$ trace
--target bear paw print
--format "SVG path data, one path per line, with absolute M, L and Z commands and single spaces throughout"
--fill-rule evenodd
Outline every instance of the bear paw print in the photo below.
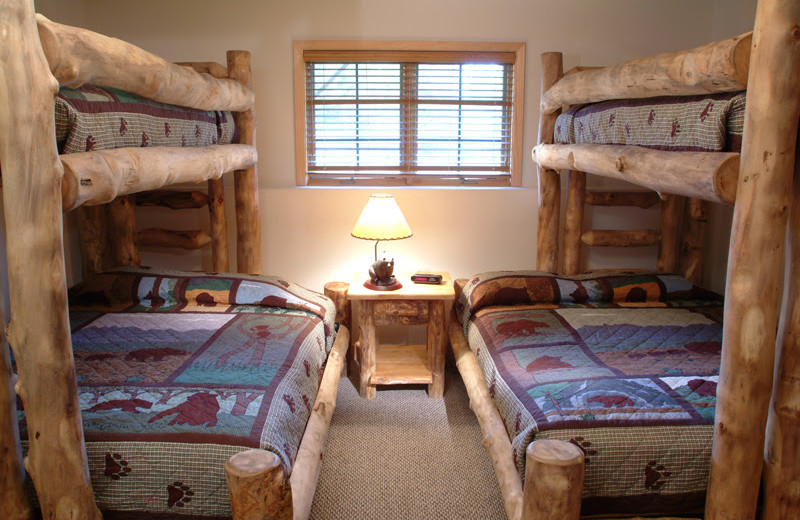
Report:
M 117 453 L 106 453 L 105 460 L 105 468 L 104 475 L 114 480 L 118 480 L 122 477 L 128 476 L 132 470 L 129 466 L 127 461 L 123 459 L 122 455 Z
M 570 438 L 569 442 L 575 445 L 581 449 L 584 453 L 585 457 L 585 463 L 588 464 L 592 461 L 590 457 L 597 455 L 598 451 L 592 448 L 592 442 L 588 440 L 581 436 Z
M 666 484 L 666 479 L 671 476 L 671 472 L 665 471 L 666 467 L 656 462 L 658 461 L 653 460 L 646 465 L 644 470 L 645 476 L 645 486 L 647 489 L 658 490 Z
M 187 503 L 191 501 L 191 497 L 194 496 L 194 492 L 190 490 L 190 487 L 179 481 L 175 481 L 172 485 L 167 486 L 168 496 L 168 505 L 170 508 L 174 506 L 180 507 L 184 507 Z

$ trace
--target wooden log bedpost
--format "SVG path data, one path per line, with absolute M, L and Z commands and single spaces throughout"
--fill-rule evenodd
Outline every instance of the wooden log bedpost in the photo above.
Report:
M 251 449 L 232 455 L 225 465 L 225 469 L 233 520 L 292 520 L 292 494 L 288 479 L 278 456 L 270 451 L 258 449 Z
M 580 171 L 570 170 L 568 174 L 568 191 L 565 214 L 562 268 L 562 273 L 566 275 L 574 275 L 580 272 L 581 249 L 582 245 L 581 239 L 586 197 L 586 174 Z
M 8 340 L 14 350 L 18 372 L 16 390 L 25 406 L 30 445 L 25 464 L 34 482 L 44 518 L 100 520 L 101 515 L 95 504 L 86 457 L 68 319 L 60 184 L 63 172 L 54 141 L 54 101 L 59 84 L 51 74 L 39 40 L 32 0 L 8 0 L 0 4 L 0 36 L 3 48 L 14 52 L 0 52 L 0 154 L 3 164 L 3 198 L 8 240 L 7 247 L 11 321 L 8 330 Z
M 800 517 L 800 453 L 797 448 L 800 437 L 800 352 L 800 163 L 796 161 L 788 237 L 789 259 L 786 268 L 786 278 L 789 282 L 785 290 L 784 301 L 776 346 L 776 363 L 777 367 L 768 417 L 765 452 L 763 520 L 777 520 Z
M 210 233 L 212 241 L 212 269 L 216 272 L 230 272 L 230 266 L 228 246 L 227 219 L 224 203 L 224 187 L 222 179 L 210 179 L 207 181 L 208 191 L 208 207 L 210 218 Z
M 3 308 L 2 296 L 0 296 L 0 509 L 8 520 L 26 520 L 30 518 L 30 508 L 24 491 L 23 484 L 25 473 L 23 465 L 19 439 L 16 397 L 13 387 L 12 373 L 8 345 L 5 339 L 5 314 Z
M 720 379 L 718 385 L 710 479 L 706 503 L 706 520 L 755 518 L 762 467 L 766 420 L 772 385 L 775 341 L 778 322 L 779 292 L 783 279 L 784 242 L 791 189 L 800 101 L 800 3 L 795 0 L 761 0 L 758 4 L 754 29 L 740 170 L 729 253 Z
M 680 220 L 685 198 L 677 195 L 669 195 L 665 194 L 662 204 L 660 216 L 659 241 L 659 248 L 657 262 L 657 271 L 663 273 L 668 273 L 673 274 L 677 272 L 679 259 L 678 254 L 678 243 Z
M 689 198 L 686 207 L 685 214 L 686 222 L 684 234 L 681 242 L 680 261 L 679 273 L 693 283 L 698 285 L 702 283 L 703 270 L 702 266 L 703 252 L 709 202 L 695 198 Z
M 553 440 L 539 440 L 531 443 L 526 450 L 526 473 L 523 520 L 578 520 L 580 513 L 584 471 L 584 453 L 579 447 L 568 442 Z
M 255 165 L 249 168 L 235 171 L 234 182 L 237 236 L 237 272 L 242 273 L 260 274 L 262 270 L 261 259 L 261 223 L 259 215 L 259 200 L 257 167 Z M 232 50 L 227 52 L 227 59 L 228 71 L 230 79 L 236 80 L 248 87 L 252 85 L 250 61 L 250 52 Z M 254 109 L 252 105 L 248 110 L 234 113 L 234 119 L 240 134 L 240 143 L 254 145 L 257 123 Z
M 556 272 L 558 268 L 559 236 L 559 224 L 561 201 L 561 184 L 560 176 L 556 171 L 538 166 L 537 170 L 538 184 L 537 256 L 537 270 Z M 547 52 L 542 54 L 542 70 L 541 91 L 543 96 L 548 89 L 560 79 L 563 73 L 563 65 L 562 54 L 557 52 Z M 552 144 L 555 121 L 560 111 L 555 111 L 549 114 L 540 109 L 540 114 L 538 136 L 538 143 Z

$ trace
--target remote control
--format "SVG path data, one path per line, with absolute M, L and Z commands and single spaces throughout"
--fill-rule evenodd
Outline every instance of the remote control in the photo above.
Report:
M 440 284 L 442 280 L 442 275 L 422 272 L 419 272 L 412 275 L 411 278 L 412 282 L 416 283 L 429 284 Z

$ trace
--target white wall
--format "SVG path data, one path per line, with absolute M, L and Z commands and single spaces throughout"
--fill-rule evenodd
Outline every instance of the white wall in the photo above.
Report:
M 540 75 L 539 53 L 555 49 L 564 53 L 565 66 L 607 64 L 644 55 L 690 47 L 739 32 L 743 20 L 752 24 L 752 1 L 694 0 L 536 0 L 407 0 L 399 3 L 386 0 L 246 0 L 225 2 L 193 0 L 110 2 L 98 0 L 38 0 L 37 9 L 55 20 L 76 23 L 103 33 L 125 39 L 172 60 L 225 61 L 225 49 L 249 49 L 252 53 L 252 67 L 257 102 L 260 199 L 263 230 L 263 259 L 265 272 L 279 274 L 319 290 L 327 279 L 349 279 L 353 269 L 364 269 L 372 255 L 372 243 L 351 238 L 349 232 L 371 192 L 393 192 L 415 235 L 388 248 L 397 258 L 397 270 L 424 268 L 449 270 L 454 276 L 469 276 L 480 271 L 498 268 L 535 268 L 536 229 L 536 171 L 529 152 L 536 142 Z M 292 43 L 293 39 L 345 39 L 499 40 L 527 42 L 525 105 L 523 187 L 514 189 L 395 189 L 295 188 L 292 74 Z M 655 251 L 606 251 L 592 254 L 588 261 L 592 267 L 620 266 L 653 267 Z M 189 267 L 200 260 L 194 255 L 172 256 L 144 253 L 144 261 Z M 624 215 L 628 227 L 657 226 L 657 216 L 632 210 Z M 706 272 L 718 271 L 728 250 L 717 245 L 707 258 L 713 265 Z M 172 217 L 163 211 L 140 224 L 151 225 Z M 79 271 L 76 248 L 71 247 L 73 279 Z M 183 224 L 190 228 L 207 217 L 200 214 Z M 619 224 L 619 219 L 597 213 L 610 226 Z M 65 15 L 66 5 L 76 6 L 76 13 Z M 716 277 L 712 286 L 721 291 L 722 285 Z

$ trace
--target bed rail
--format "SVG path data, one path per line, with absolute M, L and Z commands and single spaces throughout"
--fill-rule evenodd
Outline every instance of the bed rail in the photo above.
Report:
M 84 29 L 56 23 L 37 13 L 36 21 L 43 50 L 52 73 L 62 86 L 75 87 L 88 83 L 99 84 L 121 89 L 160 102 L 185 106 L 202 110 L 220 110 L 243 111 L 254 106 L 254 93 L 240 82 L 224 79 L 217 79 L 208 74 L 201 74 L 188 67 L 170 63 L 160 57 L 121 40 Z
M 580 144 L 569 145 L 539 144 L 532 151 L 532 158 L 542 167 L 554 170 L 577 170 L 623 180 L 658 191 L 730 204 L 735 200 L 740 157 L 739 153 L 721 152 L 681 152 L 654 150 L 636 146 Z
M 640 98 L 668 95 L 686 95 L 745 90 L 747 83 L 752 33 L 747 33 L 736 37 L 688 50 L 628 61 L 614 66 L 578 70 L 565 76 L 541 97 L 541 109 L 543 113 L 550 114 L 562 106 L 595 102 L 613 99 Z
M 156 189 L 161 187 L 184 182 L 200 182 L 212 178 L 219 178 L 222 174 L 251 167 L 257 163 L 257 150 L 252 146 L 241 144 L 231 144 L 193 148 L 171 147 L 145 148 L 125 148 L 66 154 L 60 156 L 65 172 L 62 184 L 62 202 L 64 211 L 69 211 L 83 204 L 93 205 L 111 202 L 118 196 Z

